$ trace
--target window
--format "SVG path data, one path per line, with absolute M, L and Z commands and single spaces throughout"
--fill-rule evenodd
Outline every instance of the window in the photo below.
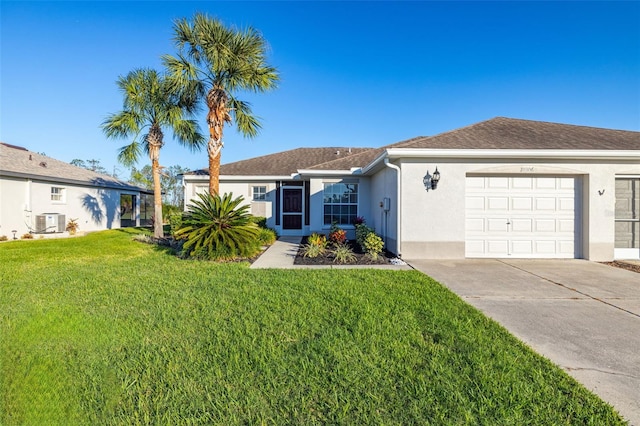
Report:
M 65 189 L 61 187 L 51 187 L 51 201 L 60 202 L 65 202 L 65 196 L 64 198 L 65 193 Z
M 325 183 L 323 195 L 324 211 L 324 225 L 330 225 L 334 222 L 340 225 L 350 225 L 355 223 L 355 220 L 358 215 L 358 183 Z
M 266 199 L 267 187 L 265 186 L 253 186 L 252 191 L 253 189 L 253 201 L 265 201 Z

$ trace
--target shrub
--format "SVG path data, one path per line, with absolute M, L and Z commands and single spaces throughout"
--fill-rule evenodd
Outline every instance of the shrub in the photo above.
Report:
M 362 251 L 366 251 L 364 244 L 366 238 L 369 234 L 374 232 L 374 230 L 363 223 L 359 224 L 356 224 L 356 232 L 355 230 L 357 244 L 361 247 Z
M 334 262 L 344 264 L 356 262 L 357 258 L 350 247 L 343 243 L 339 244 L 335 244 L 333 252 L 334 258 Z
M 312 244 L 306 244 L 302 246 L 302 252 L 304 257 L 315 258 L 324 255 L 326 252 L 326 247 L 322 245 Z
M 69 220 L 66 226 L 65 230 L 69 232 L 70 235 L 75 235 L 79 226 L 79 224 L 77 222 L 78 219 L 69 219 Z
M 0 241 L 7 241 L 8 239 L 9 238 L 5 235 L 0 235 Z
M 271 245 L 276 241 L 277 237 L 276 233 L 274 230 L 267 228 L 260 228 L 259 233 L 257 238 L 261 245 Z
M 34 238 L 33 234 L 29 233 L 26 233 L 21 236 L 21 239 L 32 239 Z
M 366 237 L 364 241 L 364 245 L 363 249 L 372 260 L 377 260 L 379 256 L 383 249 L 384 245 L 382 238 L 373 232 L 370 232 Z
M 185 241 L 183 246 L 182 255 L 201 259 L 228 260 L 240 257 L 251 257 L 259 253 L 261 244 L 258 240 L 259 228 L 251 220 L 251 216 L 248 212 L 249 205 L 241 205 L 244 200 L 242 196 L 232 200 L 232 194 L 216 195 L 206 193 L 198 195 L 199 199 L 193 200 L 188 211 L 182 218 L 182 224 L 175 234 L 177 238 L 183 238 Z
M 327 240 L 325 235 L 316 233 L 312 233 L 307 239 L 308 244 L 313 245 L 318 245 L 324 247 L 328 246 L 327 245 Z
M 329 239 L 332 243 L 337 244 L 344 244 L 346 240 L 346 231 L 345 231 L 338 226 L 336 222 L 333 222 L 331 226 L 329 237 Z
M 360 216 L 357 216 L 354 221 L 354 225 L 360 225 L 365 224 L 366 221 L 364 217 Z
M 170 214 L 169 213 L 168 220 L 170 227 L 170 232 L 172 236 L 175 236 L 176 232 L 182 225 L 182 221 L 183 213 L 181 212 L 174 212 Z
M 261 228 L 268 229 L 266 224 L 267 220 L 267 218 L 262 216 L 251 216 L 251 222 L 256 224 L 257 226 Z

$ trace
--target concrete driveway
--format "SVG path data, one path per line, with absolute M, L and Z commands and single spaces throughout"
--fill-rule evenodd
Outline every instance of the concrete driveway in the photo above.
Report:
M 499 323 L 537 352 L 548 358 L 592 391 L 611 404 L 633 425 L 640 426 L 640 274 L 584 260 L 522 260 L 466 259 L 462 260 L 406 260 L 409 264 L 445 285 L 463 299 Z

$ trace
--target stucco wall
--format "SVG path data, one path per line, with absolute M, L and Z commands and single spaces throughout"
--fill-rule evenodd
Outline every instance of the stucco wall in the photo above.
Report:
M 624 174 L 640 175 L 640 165 L 628 162 L 558 161 L 471 161 L 441 158 L 433 161 L 403 160 L 402 165 L 402 253 L 404 258 L 465 258 L 465 179 L 468 174 L 527 175 L 570 175 L 578 177 L 580 185 L 579 196 L 582 207 L 577 220 L 582 220 L 579 256 L 596 261 L 609 261 L 613 259 L 614 248 L 615 176 Z M 422 180 L 427 170 L 432 174 L 437 166 L 442 176 L 437 190 L 425 191 Z M 604 191 L 601 196 L 597 191 Z
M 382 237 L 385 242 L 385 248 L 393 253 L 398 254 L 399 250 L 397 243 L 397 227 L 396 225 L 398 216 L 397 195 L 397 171 L 386 167 L 371 178 L 370 191 L 370 215 L 365 217 L 368 225 L 372 227 Z M 385 197 L 389 199 L 389 209 L 385 212 L 384 201 Z
M 64 214 L 67 222 L 71 219 L 77 219 L 79 226 L 78 232 L 85 232 L 116 228 L 120 227 L 119 210 L 121 193 L 138 194 L 134 192 L 123 192 L 112 189 L 87 188 L 82 186 L 14 178 L 1 178 L 0 183 L 0 235 L 13 236 L 12 230 L 16 229 L 18 237 L 35 229 L 36 216 L 45 213 L 53 213 Z M 64 188 L 64 201 L 51 201 L 51 186 Z M 137 208 L 139 210 L 139 196 Z

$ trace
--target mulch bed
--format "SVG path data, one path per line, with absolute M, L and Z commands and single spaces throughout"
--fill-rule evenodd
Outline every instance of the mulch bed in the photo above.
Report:
M 612 261 L 614 262 L 602 262 L 603 264 L 624 269 L 638 273 L 640 273 L 640 265 L 633 264 L 622 262 L 616 261 Z
M 389 260 L 395 257 L 394 255 L 385 251 L 379 256 L 378 260 L 374 261 L 367 255 L 363 253 L 360 247 L 355 241 L 350 240 L 345 243 L 352 249 L 357 260 L 354 262 L 348 263 L 348 265 L 384 265 L 389 264 Z M 319 256 L 314 258 L 304 257 L 302 250 L 303 245 L 307 244 L 307 238 L 305 237 L 302 241 L 299 249 L 294 261 L 294 265 L 340 265 L 340 263 L 335 262 L 329 245 L 327 252 L 324 256 Z

